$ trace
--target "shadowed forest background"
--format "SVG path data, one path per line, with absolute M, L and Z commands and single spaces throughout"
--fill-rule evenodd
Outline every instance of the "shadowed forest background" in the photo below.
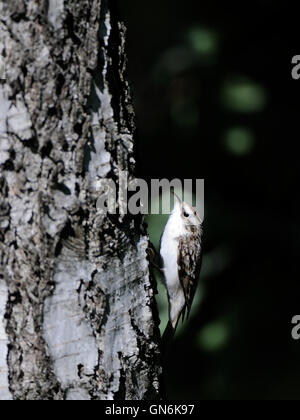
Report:
M 299 236 L 298 213 L 294 197 L 297 193 L 298 156 L 291 145 L 298 142 L 300 83 L 291 79 L 291 58 L 300 52 L 297 17 L 290 6 L 274 6 L 271 1 L 226 2 L 226 7 L 215 0 L 204 2 L 170 0 L 152 1 L 129 0 L 120 2 L 120 12 L 128 28 L 129 79 L 132 85 L 138 129 L 139 178 L 205 178 L 205 216 L 204 255 L 201 282 L 191 319 L 179 330 L 170 353 L 166 374 L 168 398 L 174 399 L 298 399 L 300 390 L 300 343 L 291 339 L 291 318 L 300 313 L 299 284 L 295 269 L 296 245 Z M 156 247 L 165 222 L 165 217 L 153 216 L 148 219 L 150 236 Z M 162 318 L 166 317 L 166 304 L 162 298 L 163 290 L 160 285 L 158 301 Z

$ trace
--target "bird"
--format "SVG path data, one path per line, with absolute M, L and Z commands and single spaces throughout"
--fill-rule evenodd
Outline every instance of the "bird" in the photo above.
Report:
M 172 212 L 169 217 L 161 237 L 159 250 L 162 279 L 167 291 L 169 307 L 169 320 L 162 338 L 163 342 L 169 341 L 175 333 L 180 317 L 184 320 L 185 316 L 189 316 L 198 281 L 200 273 L 202 261 L 202 239 L 203 231 L 202 227 L 203 223 L 195 208 L 180 199 L 174 191 L 174 207 Z

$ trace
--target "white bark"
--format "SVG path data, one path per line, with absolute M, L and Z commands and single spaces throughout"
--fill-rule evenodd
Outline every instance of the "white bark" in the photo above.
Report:
M 0 82 L 0 399 L 155 399 L 160 397 L 160 360 L 153 286 L 146 256 L 148 241 L 141 217 L 97 214 L 96 203 L 98 198 L 97 183 L 104 177 L 109 177 L 117 182 L 119 171 L 128 171 L 131 181 L 134 176 L 134 123 L 129 91 L 125 77 L 124 28 L 115 16 L 114 0 L 80 0 L 73 2 L 58 0 L 12 0 L 8 2 L 0 0 L 0 37 L 5 64 L 6 82 Z

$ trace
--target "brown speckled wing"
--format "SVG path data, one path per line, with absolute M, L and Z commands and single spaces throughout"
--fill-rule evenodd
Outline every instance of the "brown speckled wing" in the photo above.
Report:
M 179 268 L 178 273 L 180 282 L 184 292 L 186 304 L 182 312 L 182 319 L 184 319 L 187 310 L 187 318 L 189 315 L 191 307 L 194 297 L 200 273 L 202 258 L 201 233 L 193 233 L 195 234 L 186 235 L 179 238 L 178 259 L 178 266 Z

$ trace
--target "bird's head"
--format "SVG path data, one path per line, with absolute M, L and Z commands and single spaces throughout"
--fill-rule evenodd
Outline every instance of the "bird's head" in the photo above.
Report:
M 174 198 L 175 199 L 174 204 L 174 210 L 175 212 L 179 212 L 183 223 L 186 228 L 190 228 L 194 227 L 198 229 L 202 226 L 202 221 L 200 217 L 197 212 L 196 208 L 187 203 L 182 201 L 177 195 L 177 194 L 173 192 Z

